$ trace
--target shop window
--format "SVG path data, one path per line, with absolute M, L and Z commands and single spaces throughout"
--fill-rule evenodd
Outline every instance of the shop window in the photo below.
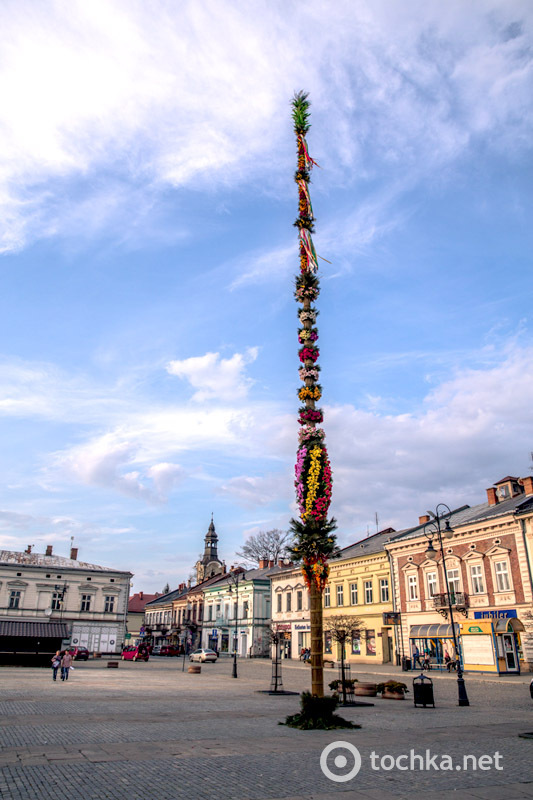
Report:
M 437 593 L 437 572 L 428 572 L 426 576 L 428 593 L 428 597 L 433 598 Z
M 408 597 L 409 601 L 414 601 L 418 600 L 418 580 L 416 574 L 408 575 Z
M 365 600 L 365 604 L 373 604 L 373 588 L 372 581 L 365 581 L 364 584 Z
M 20 606 L 21 595 L 21 591 L 17 590 L 11 590 L 9 598 L 9 609 L 18 609 Z
M 292 603 L 292 593 L 288 592 L 286 596 L 286 611 L 289 612 L 291 611 Z
M 341 584 L 336 586 L 336 592 L 337 606 L 342 606 L 344 605 L 343 592 L 343 585 Z
M 113 596 L 105 596 L 105 609 L 104 607 L 105 612 L 109 613 L 113 613 L 114 612 L 115 604 L 115 597 Z
M 332 637 L 330 632 L 326 632 L 324 635 L 324 651 L 327 655 L 332 653 Z
M 297 591 L 296 596 L 297 607 L 297 611 L 299 611 L 303 610 L 303 592 L 301 591 Z
M 510 590 L 510 584 L 508 568 L 508 563 L 505 561 L 495 562 L 495 572 L 496 578 L 497 590 L 501 592 L 508 591 Z
M 361 639 L 360 634 L 352 635 L 351 646 L 351 651 L 352 655 L 361 655 Z
M 91 595 L 86 594 L 82 594 L 81 599 L 81 612 L 89 612 L 91 608 Z
M 283 595 L 279 594 L 277 596 L 277 611 L 278 613 L 282 613 L 282 596 Z
M 366 632 L 366 654 L 372 656 L 376 656 L 376 649 L 375 630 L 368 629 Z
M 330 607 L 331 603 L 330 588 L 329 586 L 326 586 L 324 590 L 324 607 L 326 608 Z
M 485 591 L 483 576 L 482 565 L 471 565 L 470 570 L 471 581 L 472 591 L 473 594 L 483 594 Z
M 357 605 L 358 603 L 358 584 L 355 582 L 350 584 L 350 601 L 351 605 Z
M 389 583 L 387 578 L 383 578 L 385 579 L 380 579 L 380 601 L 383 603 L 389 602 Z

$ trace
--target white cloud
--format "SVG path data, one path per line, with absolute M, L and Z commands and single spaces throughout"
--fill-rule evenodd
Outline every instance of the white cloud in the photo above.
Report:
M 219 353 L 207 353 L 203 356 L 171 361 L 166 367 L 169 374 L 188 380 L 192 387 L 197 390 L 194 394 L 192 399 L 197 402 L 215 399 L 221 402 L 243 399 L 247 394 L 252 384 L 251 380 L 244 375 L 245 366 L 255 361 L 258 354 L 258 348 L 250 347 L 243 354 L 235 353 L 232 357 L 227 359 L 221 358 Z
M 526 146 L 531 130 L 531 11 L 526 3 L 491 1 L 480 7 L 451 1 L 444 10 L 437 4 L 414 2 L 407 7 L 374 0 L 355 4 L 346 0 L 327 5 L 321 0 L 311 0 L 304 5 L 256 0 L 253 4 L 186 1 L 173 7 L 162 0 L 149 5 L 113 0 L 66 0 L 41 5 L 25 0 L 3 4 L 2 29 L 0 205 L 3 219 L 2 250 L 14 250 L 37 236 L 67 233 L 77 218 L 69 206 L 76 201 L 71 182 L 84 183 L 83 204 L 96 208 L 90 197 L 92 184 L 102 193 L 95 176 L 111 173 L 126 186 L 160 187 L 199 184 L 208 187 L 257 179 L 257 157 L 277 182 L 277 165 L 290 156 L 288 102 L 294 88 L 309 87 L 314 103 L 313 145 L 318 156 L 327 155 L 327 172 L 344 182 L 346 167 L 363 179 L 376 172 L 376 164 L 385 165 L 389 175 L 397 167 L 405 174 L 434 168 L 464 152 L 473 136 L 487 135 L 489 146 Z M 117 230 L 121 228 L 116 202 L 130 212 L 126 187 L 108 199 Z M 92 222 L 95 227 L 110 225 L 104 213 Z

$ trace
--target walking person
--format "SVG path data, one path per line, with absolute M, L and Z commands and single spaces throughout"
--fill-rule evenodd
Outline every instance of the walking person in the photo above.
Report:
M 421 669 L 423 668 L 420 659 L 420 653 L 418 648 L 419 647 L 415 645 L 413 652 L 413 669 L 418 663 L 418 667 Z
M 58 670 L 61 665 L 61 651 L 58 650 L 52 658 L 51 660 L 51 664 L 53 671 L 53 681 L 56 681 L 57 675 Z
M 72 656 L 69 651 L 65 651 L 62 657 L 61 662 L 61 680 L 64 681 L 68 680 L 69 674 L 70 669 L 72 664 Z

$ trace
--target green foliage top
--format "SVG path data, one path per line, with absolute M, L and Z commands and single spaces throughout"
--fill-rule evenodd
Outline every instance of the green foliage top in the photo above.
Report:
M 310 103 L 307 99 L 308 97 L 308 93 L 302 91 L 298 92 L 295 92 L 292 102 L 292 106 L 293 110 L 292 115 L 294 123 L 294 129 L 296 134 L 302 134 L 304 137 L 310 128 L 310 124 L 309 120 L 310 116 L 309 111 Z

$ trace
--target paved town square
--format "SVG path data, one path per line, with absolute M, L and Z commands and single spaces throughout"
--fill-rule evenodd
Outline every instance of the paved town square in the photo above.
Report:
M 273 696 L 260 692 L 270 686 L 271 664 L 266 660 L 239 660 L 238 679 L 232 679 L 230 658 L 202 666 L 201 674 L 189 674 L 178 658 L 155 658 L 146 663 L 121 662 L 118 669 L 108 669 L 106 659 L 77 662 L 68 682 L 53 682 L 51 669 L 3 667 L 0 674 L 2 686 L 0 729 L 0 795 L 3 800 L 22 800 L 45 797 L 80 796 L 94 800 L 174 800 L 296 798 L 315 800 L 341 796 L 373 799 L 414 798 L 475 800 L 533 798 L 533 740 L 519 735 L 533 731 L 533 708 L 527 676 L 497 677 L 466 676 L 471 707 L 458 708 L 455 677 L 433 673 L 436 708 L 414 708 L 411 694 L 402 702 L 372 698 L 373 706 L 339 709 L 344 717 L 360 724 L 360 730 L 300 731 L 277 724 L 298 709 L 298 695 Z M 355 746 L 361 754 L 361 769 L 353 779 L 341 782 L 325 775 L 319 760 L 324 748 L 335 741 Z M 283 664 L 284 689 L 297 692 L 309 687 L 309 669 L 305 664 Z M 349 774 L 354 762 L 349 750 L 335 746 L 325 764 L 333 776 Z M 358 673 L 359 680 L 379 681 L 399 676 L 398 669 L 381 667 L 370 674 Z M 397 769 L 391 759 L 405 756 Z M 416 755 L 413 770 L 409 765 L 411 751 Z M 463 770 L 463 755 L 472 756 Z M 327 670 L 326 676 L 336 677 L 337 670 Z M 409 686 L 414 672 L 406 674 Z

